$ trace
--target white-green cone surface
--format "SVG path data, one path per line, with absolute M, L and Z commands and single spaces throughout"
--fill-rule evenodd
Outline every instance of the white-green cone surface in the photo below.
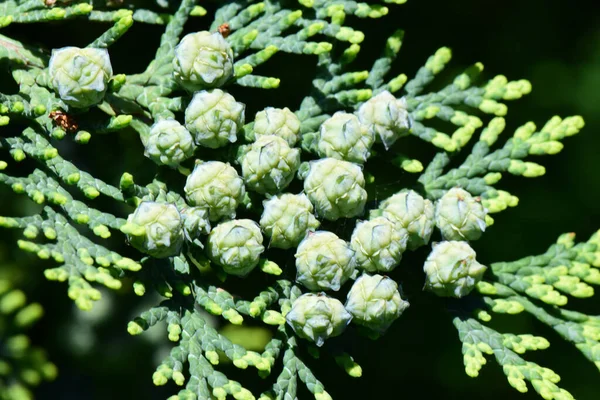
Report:
M 362 214 L 367 200 L 367 193 L 364 188 L 365 180 L 361 168 L 356 164 L 332 158 L 326 158 L 309 162 L 307 168 L 300 167 L 301 175 L 304 179 L 304 191 L 315 207 L 317 215 L 331 221 L 341 218 L 351 218 Z
M 294 148 L 290 148 L 286 141 L 276 136 L 262 136 L 255 141 L 251 146 L 247 146 L 241 157 L 242 175 L 248 189 L 263 194 L 267 193 L 272 194 L 278 193 L 289 185 L 300 165 L 300 151 Z
M 373 131 L 368 129 L 366 125 L 363 125 L 355 115 L 344 112 L 336 112 L 333 116 L 326 120 L 320 127 L 317 143 L 317 150 L 320 157 L 330 157 L 357 163 L 361 164 L 365 162 L 370 155 L 370 151 L 375 139 Z
M 413 250 L 428 243 L 432 234 L 434 225 L 434 207 L 432 202 L 424 198 L 414 191 L 410 190 L 404 190 L 384 200 L 380 205 L 379 209 L 371 212 L 371 217 L 382 216 L 387 218 L 391 221 L 400 223 L 403 228 L 407 230 L 409 236 L 407 244 L 408 249 Z
M 218 225 L 210 232 L 207 243 L 207 249 L 209 257 L 212 261 L 221 266 L 225 272 L 229 274 L 244 277 L 255 268 L 259 261 L 260 255 L 264 250 L 262 243 L 263 239 L 259 226 L 255 221 L 247 219 L 241 219 L 224 222 Z
M 63 101 L 71 107 L 80 108 L 90 107 L 101 102 L 107 90 L 109 81 L 112 77 L 113 71 L 107 49 L 91 48 L 66 47 L 53 50 L 49 63 L 50 82 Z
M 471 241 L 479 239 L 485 230 L 486 226 L 485 219 L 486 215 L 486 211 L 479 199 L 474 197 L 468 192 L 460 188 L 452 188 L 447 192 L 436 202 L 435 211 L 435 223 L 445 240 L 464 240 Z
M 291 148 L 297 143 L 300 129 L 300 121 L 296 115 L 286 107 L 282 109 L 267 107 L 262 111 L 258 112 L 255 117 L 253 129 L 253 134 L 255 139 L 259 139 L 261 136 L 272 135 L 278 136 L 286 141 Z
M 141 227 L 146 231 L 141 234 L 137 234 L 127 233 L 129 243 L 135 248 L 144 253 L 156 258 L 164 258 L 177 255 L 179 254 L 184 238 L 183 227 L 183 222 L 179 212 L 174 204 L 170 204 L 145 201 L 140 203 L 134 212 L 128 216 L 127 224 L 136 227 Z
M 175 79 L 182 87 L 191 92 L 203 89 L 222 86 L 233 74 L 233 52 L 230 46 L 220 33 L 216 32 L 201 31 L 199 32 L 187 34 L 175 48 L 175 57 L 173 61 L 174 70 L 173 75 Z
M 355 266 L 354 251 L 350 248 L 349 244 L 333 233 L 325 231 L 309 232 L 300 243 L 295 254 L 297 274 L 296 280 L 310 290 L 314 291 L 325 290 L 332 290 L 337 291 L 348 280 L 355 270 Z
M 443 297 L 455 297 L 459 298 L 468 294 L 482 278 L 487 267 L 477 262 L 475 252 L 466 241 L 446 241 L 433 244 L 431 252 L 424 263 L 424 271 L 426 275 L 425 289 Z
M 193 134 L 196 144 L 213 149 L 221 147 L 237 141 L 237 132 L 243 127 L 245 119 L 244 115 L 245 109 L 245 105 L 236 101 L 233 96 L 219 89 L 214 89 L 209 91 L 202 91 L 195 93 L 190 103 L 185 111 L 185 124 L 187 129 Z
M 192 136 L 187 129 L 176 120 L 170 119 L 168 120 L 161 120 L 153 124 L 145 144 L 145 155 L 159 165 L 165 165 L 173 168 L 177 167 L 180 163 L 193 156 L 196 147 Z
M 348 294 L 345 306 L 346 310 L 352 315 L 354 323 L 364 326 L 379 333 L 384 333 L 395 320 L 409 307 L 409 303 L 401 298 L 396 282 L 388 277 L 379 275 L 373 275 L 363 274 L 354 283 Z
M 289 193 L 273 197 L 263 202 L 264 209 L 260 221 L 260 225 L 266 235 L 270 237 L 270 247 L 285 249 L 296 247 L 309 231 L 315 231 L 320 225 L 320 223 L 313 214 L 314 209 L 312 204 L 304 194 L 295 195 Z
M 187 207 L 180 212 L 183 219 L 183 227 L 186 237 L 190 242 L 202 235 L 206 235 L 210 232 L 211 228 L 210 222 L 208 218 L 208 211 L 206 208 L 196 207 Z
M 357 268 L 372 272 L 389 272 L 399 265 L 403 253 L 406 249 L 408 237 L 408 233 L 399 223 L 395 223 L 384 217 L 378 217 L 367 221 L 358 222 L 352 234 L 351 241 L 351 246 L 355 253 L 356 263 Z
M 388 91 L 384 91 L 362 104 L 357 113 L 359 120 L 369 128 L 375 135 L 378 142 L 382 142 L 387 149 L 401 137 L 409 134 L 410 125 L 410 121 L 405 98 L 397 99 Z
M 208 209 L 210 221 L 216 221 L 223 217 L 234 218 L 236 214 L 236 209 L 245 196 L 245 190 L 243 182 L 237 173 L 235 169 L 228 164 L 217 161 L 210 161 L 197 164 L 193 171 L 188 177 L 184 189 L 188 203 L 194 206 Z
M 298 297 L 292 304 L 292 310 L 285 316 L 288 323 L 299 337 L 312 341 L 318 346 L 322 346 L 326 339 L 340 335 L 346 328 L 353 317 L 349 314 L 339 300 L 329 297 L 324 294 L 318 294 L 308 293 Z

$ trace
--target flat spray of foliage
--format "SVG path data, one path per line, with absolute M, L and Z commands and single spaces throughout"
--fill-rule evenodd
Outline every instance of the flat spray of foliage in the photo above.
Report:
M 567 310 L 568 297 L 590 297 L 600 280 L 600 235 L 576 244 L 573 234 L 565 234 L 542 255 L 484 266 L 475 259 L 476 238 L 493 232 L 491 215 L 517 205 L 519 199 L 498 184 L 505 173 L 531 178 L 544 175 L 545 167 L 531 160 L 561 151 L 564 140 L 584 127 L 581 117 L 552 117 L 539 128 L 530 121 L 513 132 L 505 132 L 506 101 L 518 99 L 532 89 L 528 81 L 510 81 L 500 75 L 480 84 L 481 63 L 473 65 L 440 90 L 428 92 L 428 86 L 452 59 L 449 48 L 438 49 L 413 76 L 387 76 L 404 40 L 402 30 L 390 37 L 368 72 L 352 69 L 365 35 L 346 24 L 347 16 L 380 19 L 404 0 L 358 2 L 349 0 L 223 1 L 213 16 L 193 0 L 160 4 L 176 8 L 175 14 L 160 14 L 119 1 L 8 0 L 0 4 L 0 26 L 77 19 L 113 24 L 86 48 L 54 49 L 53 55 L 0 34 L 0 60 L 8 65 L 19 92 L 0 95 L 0 124 L 26 126 L 22 131 L 0 137 L 4 158 L 0 165 L 0 182 L 44 207 L 39 215 L 0 218 L 0 225 L 24 231 L 18 247 L 57 264 L 43 272 L 48 279 L 67 283 L 69 297 L 87 311 L 101 295 L 94 285 L 117 289 L 132 282 L 137 296 L 157 292 L 165 299 L 129 323 L 128 331 L 135 336 L 164 321 L 174 348 L 154 372 L 153 383 L 163 385 L 170 379 L 182 388 L 171 399 L 294 399 L 301 384 L 318 400 L 331 398 L 303 355 L 330 356 L 353 378 L 363 374 L 357 359 L 326 342 L 353 329 L 369 347 L 402 312 L 411 312 L 393 280 L 383 275 L 395 268 L 422 268 L 401 263 L 402 253 L 426 245 L 432 251 L 423 263 L 425 296 L 456 297 L 449 308 L 462 345 L 466 373 L 475 378 L 489 357 L 498 361 L 511 386 L 523 393 L 531 387 L 545 399 L 572 399 L 554 371 L 527 360 L 523 353 L 549 347 L 546 338 L 497 331 L 485 325 L 495 313 L 513 314 L 527 312 L 556 331 L 600 369 L 600 318 Z M 146 154 L 128 153 L 128 157 L 148 157 L 160 166 L 154 182 L 135 182 L 136 171 L 122 171 L 120 182 L 104 182 L 62 157 L 56 146 L 60 140 L 83 146 L 121 129 L 140 136 Z M 267 108 L 255 116 L 245 114 L 245 106 L 226 92 L 236 85 L 275 91 L 281 82 L 277 76 L 263 76 L 253 71 L 279 51 L 306 56 L 318 62 L 312 89 L 295 111 Z M 0 329 L 0 393 L 7 399 L 29 398 L 26 390 L 4 390 L 16 381 L 31 384 L 54 375 L 45 358 L 22 356 L 34 364 L 15 370 L 6 349 L 25 351 L 25 337 L 15 331 L 38 311 L 29 307 L 15 314 L 10 330 Z M 107 51 L 134 24 L 157 24 L 166 26 L 154 58 L 143 73 L 128 75 L 113 71 Z M 204 317 L 208 311 L 234 325 L 266 324 L 274 335 L 258 352 L 234 343 Z M 242 369 L 252 369 L 269 384 L 263 393 L 252 393 L 219 370 L 225 360 Z M 412 134 L 437 149 L 432 160 L 415 160 L 402 144 Z M 419 175 L 409 187 L 397 182 L 385 200 L 373 195 L 390 170 L 401 176 Z M 24 298 L 0 284 L 0 315 L 9 315 L 24 305 Z M 130 259 L 106 247 L 105 238 L 124 234 L 139 254 Z M 182 40 L 182 29 L 189 18 L 213 18 L 209 31 Z M 249 275 L 263 275 L 250 298 L 242 298 L 232 290 Z M 119 216 L 102 211 L 96 198 L 123 204 Z M 38 165 L 31 174 L 19 174 L 19 163 L 28 157 Z M 326 232 L 336 219 L 355 231 Z M 181 178 L 172 182 L 160 171 L 169 169 Z M 444 241 L 429 243 L 439 230 Z

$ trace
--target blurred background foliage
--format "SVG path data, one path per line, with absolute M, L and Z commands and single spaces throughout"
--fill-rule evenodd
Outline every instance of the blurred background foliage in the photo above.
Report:
M 494 1 L 466 0 L 412 0 L 402 7 L 393 7 L 385 20 L 353 20 L 366 35 L 356 69 L 367 68 L 379 53 L 387 37 L 398 27 L 406 31 L 404 46 L 391 74 L 403 72 L 410 77 L 439 46 L 450 46 L 454 55 L 450 68 L 441 75 L 440 84 L 477 60 L 485 64 L 484 79 L 502 73 L 510 79 L 527 78 L 533 83 L 533 93 L 509 106 L 507 131 L 532 119 L 540 128 L 552 115 L 582 114 L 587 124 L 582 133 L 568 140 L 562 153 L 540 161 L 548 168 L 545 177 L 533 180 L 506 176 L 506 188 L 521 199 L 519 206 L 499 214 L 493 227 L 474 246 L 482 263 L 511 260 L 544 251 L 562 232 L 576 232 L 580 240 L 586 240 L 600 225 L 600 13 L 592 2 L 548 0 L 516 0 Z M 129 283 L 119 292 L 103 291 L 103 299 L 88 313 L 77 310 L 66 295 L 66 286 L 44 280 L 42 272 L 47 263 L 16 249 L 17 232 L 2 230 L 0 234 L 0 269 L 33 300 L 45 305 L 45 316 L 31 331 L 33 344 L 44 347 L 60 372 L 56 381 L 40 385 L 36 393 L 37 399 L 162 399 L 173 388 L 155 388 L 150 378 L 160 358 L 171 349 L 163 329 L 157 328 L 138 338 L 126 334 L 127 321 L 157 299 L 135 297 Z M 424 249 L 405 258 L 393 276 L 402 282 L 411 307 L 377 343 L 348 334 L 331 344 L 344 346 L 364 368 L 361 380 L 347 377 L 328 356 L 309 363 L 335 399 L 413 397 L 455 399 L 535 399 L 536 394 L 521 395 L 509 386 L 499 367 L 491 359 L 476 380 L 464 374 L 458 337 L 442 300 L 422 293 L 422 263 L 426 254 Z M 544 336 L 552 342 L 549 350 L 528 354 L 529 359 L 551 368 L 562 376 L 562 385 L 578 399 L 597 400 L 600 387 L 597 369 L 554 333 L 526 315 L 493 317 L 492 326 L 502 332 L 529 333 Z M 157 168 L 142 156 L 142 145 L 132 131 L 95 138 L 85 147 L 64 140 L 59 151 L 81 168 L 115 185 L 123 171 L 133 172 L 140 183 L 150 180 Z M 262 74 L 282 77 L 281 88 L 274 92 L 235 88 L 233 94 L 248 105 L 247 118 L 267 105 L 298 107 L 313 78 L 316 58 L 277 55 L 261 69 Z M 85 46 L 107 27 L 78 20 L 65 23 L 11 26 L 3 30 L 7 35 L 48 48 L 70 45 Z M 140 73 L 153 56 L 164 27 L 136 24 L 110 51 L 115 73 Z M 38 206 L 0 186 L 0 215 L 22 215 L 36 212 Z M 228 330 L 228 336 L 254 348 L 268 340 L 268 332 L 251 328 L 246 331 Z M 570 299 L 570 308 L 596 315 L 600 309 L 600 296 L 585 300 Z M 231 369 L 231 376 L 261 387 L 256 371 Z M 210 20 L 202 18 L 187 23 L 186 31 L 206 30 Z M 407 139 L 407 152 L 419 153 L 420 141 Z M 115 236 L 109 246 L 125 248 L 124 238 Z M 125 216 L 130 211 L 103 204 L 103 208 Z M 0 88 L 5 93 L 16 89 L 4 78 Z M 399 175 L 393 191 L 402 188 L 403 174 L 393 171 Z M 137 1 L 160 11 L 153 1 Z M 203 5 L 210 10 L 215 8 L 215 1 Z M 23 172 L 32 165 L 22 163 Z

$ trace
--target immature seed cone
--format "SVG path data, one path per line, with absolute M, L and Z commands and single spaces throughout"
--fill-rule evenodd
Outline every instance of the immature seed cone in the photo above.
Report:
M 260 221 L 260 225 L 266 235 L 270 237 L 270 247 L 285 249 L 296 247 L 308 232 L 316 230 L 320 225 L 320 223 L 313 214 L 313 205 L 304 194 L 295 195 L 287 193 L 279 196 L 273 197 L 263 202 L 264 209 Z
M 288 323 L 299 337 L 312 341 L 318 346 L 322 346 L 326 339 L 340 335 L 345 329 L 352 318 L 341 302 L 334 298 L 329 297 L 322 293 L 320 294 L 307 293 L 298 297 L 293 303 L 291 311 L 285 316 Z
M 466 240 L 470 241 L 479 239 L 485 230 L 486 226 L 485 220 L 486 214 L 486 210 L 478 199 L 473 197 L 470 193 L 460 188 L 452 188 L 447 192 L 436 202 L 435 215 L 435 224 L 440 230 L 445 240 Z
M 254 139 L 258 139 L 263 136 L 268 135 L 275 135 L 285 140 L 291 148 L 297 143 L 300 129 L 300 121 L 296 115 L 286 107 L 282 109 L 267 107 L 262 111 L 258 112 L 255 117 L 253 131 Z
M 236 209 L 246 193 L 242 179 L 238 175 L 235 169 L 228 164 L 217 161 L 210 161 L 201 163 L 196 165 L 193 171 L 188 177 L 184 189 L 188 202 L 193 206 L 207 209 L 209 214 L 210 221 L 216 221 L 223 217 L 234 218 L 236 214 Z
M 263 239 L 259 226 L 253 220 L 245 219 L 226 221 L 218 225 L 213 229 L 209 235 L 207 243 L 207 249 L 209 257 L 212 261 L 221 266 L 225 272 L 229 274 L 244 277 L 255 268 L 259 261 L 260 255 L 264 250 L 262 243 Z
M 348 294 L 345 306 L 346 310 L 349 311 L 353 318 L 353 322 L 366 327 L 379 333 L 384 333 L 395 320 L 409 307 L 409 303 L 401 298 L 396 282 L 388 277 L 379 275 L 372 275 L 364 274 L 356 280 Z
M 350 277 L 354 271 L 355 265 L 354 252 L 347 243 L 331 232 L 321 231 L 307 233 L 308 234 L 299 245 L 295 254 L 296 260 L 297 277 L 296 280 L 310 290 L 314 291 L 323 290 L 332 290 L 337 291 Z
M 107 49 L 91 48 L 65 47 L 53 50 L 49 65 L 50 82 L 58 93 L 60 98 L 71 107 L 80 108 L 90 107 L 101 102 L 107 90 L 109 81 L 112 77 L 113 71 Z
M 482 278 L 487 267 L 477 262 L 475 252 L 466 241 L 445 241 L 434 244 L 431 252 L 427 258 L 424 265 L 424 271 L 426 275 L 425 289 L 431 291 L 439 296 L 446 297 L 455 297 L 459 298 L 468 294 Z
M 405 98 L 397 99 L 388 91 L 383 91 L 366 102 L 362 104 L 357 113 L 358 117 L 362 123 L 368 126 L 370 130 L 374 132 L 378 142 L 382 142 L 387 149 L 397 141 L 400 137 L 408 135 L 411 126 Z
M 408 249 L 413 250 L 428 243 L 433 232 L 434 220 L 434 207 L 430 200 L 425 199 L 416 192 L 411 190 L 403 190 L 385 200 L 380 204 L 379 209 L 371 212 L 371 217 L 382 216 L 387 218 L 391 221 L 399 223 L 409 234 L 407 245 Z
M 370 154 L 370 150 L 375 140 L 373 131 L 368 129 L 366 125 L 363 125 L 355 115 L 343 112 L 336 112 L 333 116 L 326 120 L 320 127 L 317 143 L 318 154 L 322 157 L 330 157 L 357 163 L 361 164 L 365 162 Z
M 406 245 L 408 238 L 408 233 L 399 223 L 395 223 L 384 217 L 379 217 L 366 221 L 358 222 L 352 234 L 350 245 L 355 252 L 357 267 L 366 271 L 373 272 L 389 272 L 399 265 L 403 253 L 406 249 Z
M 135 211 L 128 216 L 127 223 L 131 225 L 143 228 L 146 231 L 141 235 L 129 233 L 127 235 L 129 243 L 135 248 L 144 253 L 156 258 L 163 258 L 178 255 L 184 240 L 183 227 L 183 223 L 180 214 L 175 205 L 171 204 L 152 202 L 146 201 L 139 204 Z
M 247 188 L 262 194 L 268 193 L 275 194 L 279 192 L 289 185 L 300 165 L 300 151 L 294 148 L 290 148 L 285 140 L 275 136 L 262 136 L 255 141 L 252 145 L 247 147 L 240 158 L 242 169 L 242 174 Z
M 193 134 L 196 144 L 213 149 L 221 147 L 237 141 L 237 132 L 243 127 L 245 119 L 244 115 L 245 105 L 235 101 L 234 97 L 218 88 L 213 90 L 196 92 L 185 111 L 185 124 L 187 129 Z
M 317 215 L 331 221 L 341 218 L 352 218 L 363 213 L 367 198 L 367 193 L 364 188 L 365 182 L 361 168 L 356 164 L 332 158 L 326 158 L 308 163 L 308 168 L 300 168 L 300 176 L 304 176 L 304 191 L 315 207 Z
M 185 35 L 179 44 L 175 47 L 175 57 L 173 61 L 174 70 L 173 75 L 175 79 L 182 87 L 191 92 L 203 89 L 222 86 L 233 74 L 233 52 L 230 46 L 220 33 L 214 32 L 202 31 Z
M 206 208 L 196 207 L 187 207 L 180 212 L 183 219 L 183 227 L 186 237 L 190 242 L 202 235 L 206 235 L 210 233 L 211 227 L 208 217 L 208 211 Z
M 196 147 L 192 137 L 188 130 L 177 121 L 171 119 L 169 120 L 161 120 L 152 125 L 148 138 L 145 144 L 145 155 L 159 165 L 164 165 L 175 168 L 182 162 L 193 156 Z

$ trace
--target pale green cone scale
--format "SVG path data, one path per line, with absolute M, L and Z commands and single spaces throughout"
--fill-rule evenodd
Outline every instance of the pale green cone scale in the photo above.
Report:
M 174 168 L 187 159 L 193 156 L 196 147 L 192 136 L 186 128 L 177 121 L 172 120 L 161 120 L 157 122 L 151 127 L 150 132 L 145 144 L 145 155 L 159 165 L 165 165 Z
M 70 106 L 77 108 L 83 108 L 92 106 L 101 102 L 108 88 L 108 83 L 113 73 L 112 67 L 107 49 L 91 48 L 65 47 L 53 50 L 49 65 L 50 82 L 62 100 Z
M 323 231 L 309 232 L 299 245 L 295 254 L 296 260 L 297 277 L 296 280 L 310 290 L 314 291 L 321 290 L 332 290 L 337 291 L 350 277 L 355 269 L 355 262 L 354 253 L 349 244 L 331 232 Z
M 237 141 L 237 132 L 243 127 L 245 119 L 244 115 L 245 109 L 245 105 L 236 101 L 233 96 L 219 89 L 215 89 L 208 91 L 205 90 L 195 93 L 190 103 L 185 111 L 185 126 L 194 137 L 195 143 L 200 146 L 216 149 Z
M 236 170 L 228 164 L 217 161 L 210 161 L 197 164 L 192 172 L 188 177 L 184 189 L 185 193 L 189 203 L 193 206 L 204 208 L 208 210 L 210 221 L 216 221 L 223 217 L 234 218 L 236 214 L 236 209 L 243 199 L 245 192 L 244 185 Z
M 203 89 L 222 86 L 227 80 L 233 76 L 233 52 L 230 46 L 220 33 L 216 32 L 201 31 L 199 32 L 187 34 L 175 48 L 175 57 L 173 60 L 173 66 L 174 70 L 173 75 L 175 79 L 182 87 L 191 92 Z
M 326 339 L 340 335 L 346 328 L 352 318 L 350 314 L 339 300 L 329 297 L 322 293 L 320 294 L 308 293 L 298 297 L 292 304 L 292 309 L 286 316 L 287 322 L 298 336 L 313 342 L 319 347 L 323 345 Z
M 443 297 L 455 297 L 459 298 L 468 294 L 482 278 L 487 268 L 487 267 L 477 262 L 475 252 L 466 241 L 445 241 L 433 244 L 431 252 L 424 263 L 424 271 L 426 275 L 425 289 Z
M 346 310 L 353 316 L 353 322 L 366 327 L 379 333 L 384 333 L 395 320 L 409 307 L 409 303 L 401 298 L 396 282 L 388 277 L 380 275 L 373 275 L 363 274 L 354 283 L 348 294 L 345 306 Z
M 264 232 L 270 239 L 269 246 L 278 248 L 285 249 L 297 246 L 308 232 L 316 230 L 320 224 L 313 214 L 314 208 L 312 204 L 304 194 L 296 195 L 288 193 L 273 197 L 263 202 L 264 209 L 260 221 L 260 225 Z
M 270 107 L 266 107 L 263 111 L 258 112 L 255 117 L 253 129 L 253 134 L 255 139 L 258 139 L 263 136 L 268 135 L 278 136 L 286 141 L 291 148 L 297 143 L 300 129 L 300 121 L 296 115 L 286 107 L 282 109 Z
M 142 252 L 157 258 L 165 258 L 179 254 L 184 238 L 183 227 L 183 221 L 179 212 L 176 207 L 172 204 L 152 202 L 146 201 L 141 203 L 132 214 L 128 215 L 127 224 L 136 228 L 135 232 L 127 234 L 128 239 L 130 244 L 137 249 Z
M 263 239 L 260 229 L 257 223 L 248 219 L 241 219 L 224 222 L 216 226 L 209 235 L 207 243 L 207 250 L 210 259 L 217 264 L 222 267 L 225 272 L 229 274 L 243 277 L 252 271 L 258 264 L 261 254 L 264 250 Z
M 479 239 L 485 230 L 486 226 L 485 218 L 486 216 L 486 211 L 478 198 L 474 197 L 468 192 L 460 188 L 452 188 L 447 192 L 436 202 L 435 209 L 435 223 L 445 240 L 465 240 L 470 241 Z
M 356 164 L 332 158 L 326 158 L 315 161 L 311 161 L 306 168 L 300 167 L 300 175 L 304 176 L 304 191 L 315 207 L 317 215 L 331 221 L 341 218 L 351 218 L 362 214 L 367 200 L 367 193 L 364 188 L 365 180 L 361 168 Z

